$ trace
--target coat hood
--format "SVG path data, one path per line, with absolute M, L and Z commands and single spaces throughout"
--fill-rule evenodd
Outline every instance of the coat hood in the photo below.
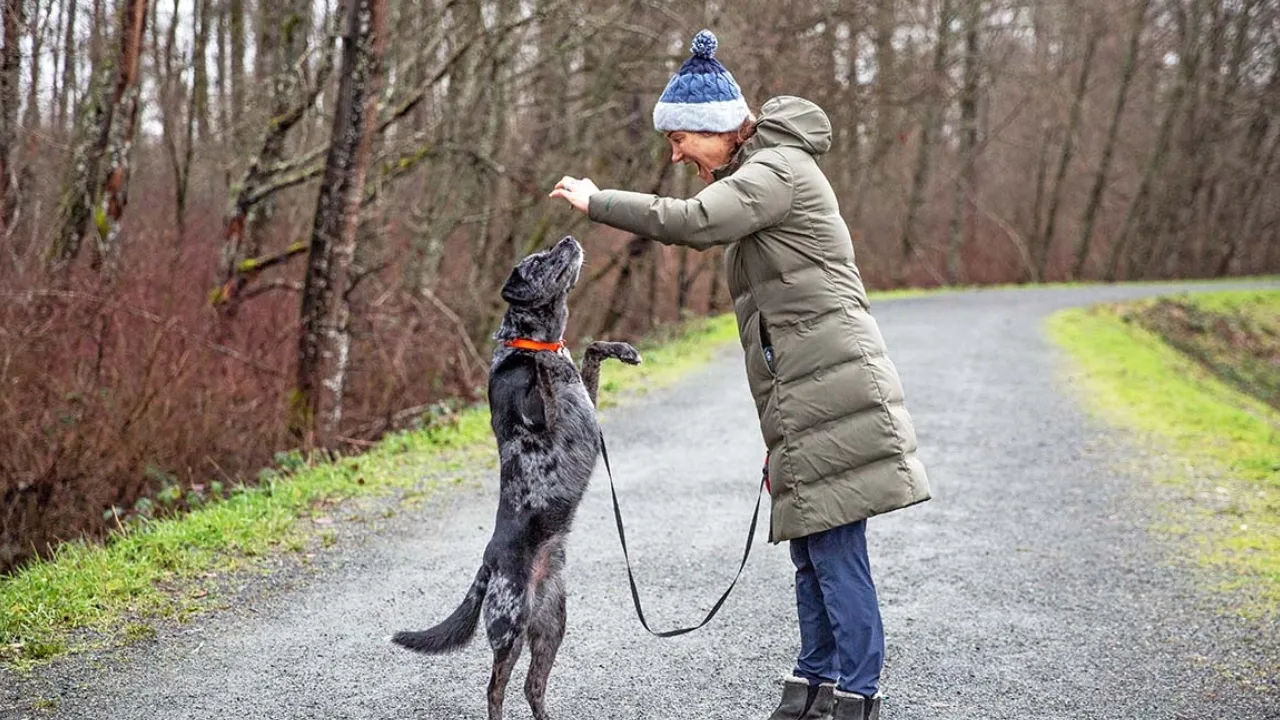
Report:
M 832 127 L 826 113 L 813 102 L 795 96 L 780 96 L 769 100 L 762 106 L 756 127 L 756 133 L 743 147 L 749 153 L 761 149 L 773 147 L 798 147 L 813 155 L 820 155 L 829 151 L 832 141 Z

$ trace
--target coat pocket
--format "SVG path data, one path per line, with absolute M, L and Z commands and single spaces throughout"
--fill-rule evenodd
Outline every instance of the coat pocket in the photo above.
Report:
M 766 359 L 760 333 L 761 322 L 758 312 L 749 319 L 744 329 L 743 342 L 745 365 L 751 392 L 759 411 L 763 412 L 765 402 L 772 393 L 774 382 L 774 375 Z
M 757 349 L 760 353 L 765 365 L 765 369 L 771 377 L 776 376 L 776 349 L 772 342 L 767 326 L 766 320 L 763 316 L 758 314 L 757 333 Z

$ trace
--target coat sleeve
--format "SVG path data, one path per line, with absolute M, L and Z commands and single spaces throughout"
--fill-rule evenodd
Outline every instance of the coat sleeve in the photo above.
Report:
M 589 202 L 589 216 L 592 220 L 667 244 L 686 246 L 700 250 L 735 241 L 759 230 L 779 223 L 790 211 L 794 191 L 789 163 L 780 152 L 760 153 L 727 178 L 714 182 L 691 199 L 681 199 L 617 190 L 603 190 L 593 194 Z

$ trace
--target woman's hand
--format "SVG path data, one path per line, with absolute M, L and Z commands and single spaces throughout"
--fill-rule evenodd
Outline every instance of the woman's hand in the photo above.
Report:
M 598 187 L 589 178 L 577 179 L 566 175 L 556 184 L 555 188 L 550 194 L 550 198 L 562 198 L 569 202 L 571 206 L 583 213 L 587 213 L 591 195 L 599 191 Z

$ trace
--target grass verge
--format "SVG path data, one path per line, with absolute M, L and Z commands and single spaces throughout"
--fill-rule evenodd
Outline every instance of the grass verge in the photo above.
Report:
M 1178 548 L 1194 548 L 1191 558 L 1212 572 L 1205 574 L 1243 615 L 1264 619 L 1280 618 L 1280 412 L 1227 383 L 1204 364 L 1176 349 L 1144 323 L 1159 300 L 1067 310 L 1049 319 L 1048 333 L 1072 355 L 1092 408 L 1107 421 L 1130 430 L 1166 454 L 1157 478 L 1168 488 L 1173 499 L 1162 506 L 1162 530 L 1178 540 Z M 1181 298 L 1207 313 L 1223 312 L 1249 294 L 1280 313 L 1280 291 L 1265 293 L 1217 293 Z
M 488 407 L 475 406 L 456 413 L 434 427 L 391 435 L 365 453 L 331 462 L 294 461 L 289 468 L 264 472 L 260 485 L 236 488 L 229 498 L 181 516 L 123 526 L 102 545 L 79 542 L 64 543 L 53 556 L 0 579 L 0 661 L 17 668 L 95 646 L 114 646 L 154 636 L 151 621 L 163 618 L 181 619 L 212 607 L 230 579 L 268 570 L 271 556 L 333 545 L 334 531 L 323 529 L 335 504 L 354 498 L 410 493 L 420 498 L 450 485 L 450 475 L 468 464 L 491 460 Z M 683 323 L 640 345 L 645 363 L 637 369 L 607 362 L 602 372 L 602 397 L 615 404 L 619 398 L 671 383 L 712 356 L 717 349 L 738 336 L 732 315 Z

